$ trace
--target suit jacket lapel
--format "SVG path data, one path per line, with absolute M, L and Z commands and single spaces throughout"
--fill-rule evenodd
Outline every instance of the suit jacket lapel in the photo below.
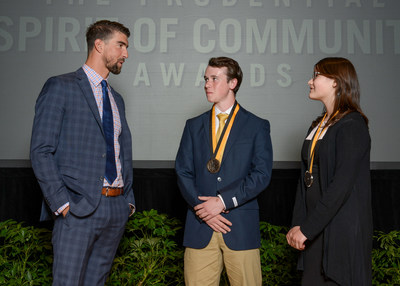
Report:
M 222 160 L 222 163 L 228 155 L 230 150 L 238 138 L 240 138 L 241 131 L 244 127 L 245 123 L 247 120 L 248 115 L 242 107 L 240 105 L 240 108 L 237 114 L 228 138 L 224 153 Z
M 89 82 L 86 74 L 82 68 L 81 68 L 76 71 L 76 72 L 78 84 L 79 85 L 86 100 L 98 124 L 104 135 L 101 118 L 98 109 L 96 101 L 94 97 L 92 89 Z
M 113 88 L 110 85 L 110 89 L 116 105 L 117 105 L 118 112 L 121 120 L 122 120 L 123 113 L 121 112 L 123 109 L 121 96 L 115 92 Z
M 203 127 L 205 135 L 204 139 L 205 139 L 207 145 L 210 151 L 210 153 L 209 155 L 211 159 L 211 151 L 212 145 L 211 141 L 209 127 L 210 129 L 210 118 L 211 110 L 209 110 L 205 115 L 203 118 Z

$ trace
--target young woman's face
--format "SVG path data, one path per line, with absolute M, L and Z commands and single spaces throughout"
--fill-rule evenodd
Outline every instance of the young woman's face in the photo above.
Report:
M 308 84 L 310 88 L 309 94 L 309 98 L 313 100 L 317 100 L 321 101 L 325 103 L 334 101 L 335 97 L 336 89 L 336 84 L 335 80 L 332 79 L 327 77 L 320 73 L 315 71 L 313 74 L 312 78 L 308 81 Z

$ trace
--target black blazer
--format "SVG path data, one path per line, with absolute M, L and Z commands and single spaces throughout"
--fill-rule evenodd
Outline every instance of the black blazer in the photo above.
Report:
M 371 258 L 373 227 L 372 220 L 370 169 L 370 152 L 371 142 L 367 125 L 359 113 L 353 112 L 344 117 L 328 129 L 319 147 L 320 168 L 321 198 L 315 209 L 306 211 L 305 195 L 306 191 L 302 178 L 307 167 L 302 162 L 301 177 L 298 187 L 292 222 L 293 226 L 299 225 L 302 232 L 310 240 L 314 239 L 319 233 L 324 232 L 323 253 L 323 268 L 326 275 L 341 285 L 371 285 Z M 302 254 L 299 260 L 299 269 L 303 269 Z

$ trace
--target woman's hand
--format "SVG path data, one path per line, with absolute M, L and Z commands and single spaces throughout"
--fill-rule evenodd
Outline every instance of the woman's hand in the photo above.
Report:
M 305 248 L 305 242 L 307 239 L 301 231 L 300 228 L 300 226 L 294 226 L 294 227 L 290 229 L 286 236 L 288 244 L 294 248 L 300 250 L 304 250 Z

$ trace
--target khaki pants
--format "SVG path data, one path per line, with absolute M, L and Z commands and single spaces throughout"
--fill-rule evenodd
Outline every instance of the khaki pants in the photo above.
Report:
M 231 286 L 255 286 L 262 285 L 262 278 L 260 258 L 260 254 L 259 249 L 236 251 L 230 249 L 226 246 L 221 233 L 214 232 L 210 242 L 207 247 L 200 249 L 186 248 L 184 258 L 184 266 L 185 284 L 188 286 L 210 286 L 212 285 L 219 286 L 220 277 L 224 264 Z

